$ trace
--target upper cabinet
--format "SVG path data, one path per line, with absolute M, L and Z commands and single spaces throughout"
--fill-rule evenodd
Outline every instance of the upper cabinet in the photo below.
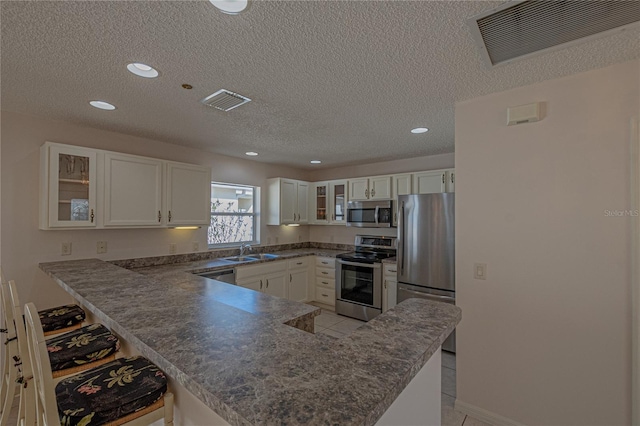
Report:
M 310 218 L 309 223 L 314 224 L 346 224 L 347 180 L 334 180 L 334 181 L 310 183 L 311 190 L 309 200 L 309 204 Z
M 97 209 L 96 205 L 97 193 L 97 154 L 95 150 L 78 147 L 45 143 L 41 148 L 40 211 L 40 229 L 59 228 L 92 228 L 97 226 Z
M 396 200 L 399 195 L 407 195 L 412 194 L 412 174 L 400 174 L 392 176 L 392 198 Z
M 209 168 L 194 165 L 172 162 L 166 162 L 166 192 L 165 201 L 166 223 L 170 226 L 182 226 L 209 225 L 211 214 L 211 173 Z
M 348 199 L 351 201 L 379 200 L 391 199 L 392 195 L 391 188 L 391 176 L 380 176 L 376 177 L 351 179 L 349 181 Z
M 305 224 L 309 222 L 309 189 L 310 185 L 308 182 L 283 178 L 273 178 L 267 180 L 268 184 L 267 209 L 267 225 Z
M 418 194 L 449 192 L 454 192 L 455 174 L 453 169 L 449 170 L 439 170 L 415 173 L 413 175 L 413 193 Z
M 104 228 L 169 227 L 185 225 L 209 226 L 210 218 L 210 168 L 201 166 L 171 162 L 144 157 L 46 142 L 41 149 L 41 158 L 40 229 Z
M 162 226 L 162 189 L 163 161 L 142 157 L 108 152 L 104 154 L 105 167 L 104 174 L 104 227 L 137 226 Z

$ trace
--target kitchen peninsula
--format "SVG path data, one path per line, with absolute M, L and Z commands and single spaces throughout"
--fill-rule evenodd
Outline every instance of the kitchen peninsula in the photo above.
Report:
M 462 318 L 458 307 L 411 298 L 364 325 L 347 337 L 336 339 L 303 331 L 321 311 L 317 308 L 190 274 L 193 264 L 164 265 L 130 270 L 96 259 L 43 263 L 39 267 L 101 322 L 113 330 L 128 344 L 162 368 L 176 385 L 183 387 L 211 410 L 208 424 L 370 424 L 394 422 L 394 407 L 402 400 L 435 397 L 438 404 L 430 404 L 428 400 L 412 405 L 418 410 L 430 407 L 435 419 L 440 420 L 440 346 Z M 414 392 L 406 399 L 403 390 L 415 387 L 420 380 L 438 391 L 432 393 Z M 195 420 L 184 417 L 182 424 L 202 424 Z M 180 411 L 180 392 L 176 396 L 177 416 Z M 434 375 L 425 375 L 425 370 L 438 372 Z M 399 411 L 407 414 L 403 406 Z

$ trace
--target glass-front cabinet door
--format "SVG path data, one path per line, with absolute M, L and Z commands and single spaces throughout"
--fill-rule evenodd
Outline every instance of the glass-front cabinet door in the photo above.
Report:
M 347 180 L 341 180 L 339 181 L 332 181 L 329 186 L 330 190 L 331 208 L 331 213 L 330 222 L 334 224 L 346 224 L 346 213 L 347 191 Z
M 96 161 L 97 153 L 93 150 L 66 146 L 46 145 L 42 149 L 48 149 L 48 227 L 63 227 L 67 228 L 80 227 L 96 227 Z
M 312 219 L 312 223 L 327 223 L 329 218 L 328 217 L 330 210 L 329 211 L 328 184 L 325 182 L 318 182 L 313 185 L 314 189 L 312 194 L 314 205 L 312 211 L 313 216 Z

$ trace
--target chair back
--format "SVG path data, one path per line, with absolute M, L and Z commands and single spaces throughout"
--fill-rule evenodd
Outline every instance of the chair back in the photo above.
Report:
M 42 327 L 37 309 L 33 303 L 27 303 L 25 307 L 26 331 L 29 354 L 33 371 L 38 422 L 38 424 L 50 426 L 60 426 L 60 419 L 58 413 L 53 377 L 45 339 Z

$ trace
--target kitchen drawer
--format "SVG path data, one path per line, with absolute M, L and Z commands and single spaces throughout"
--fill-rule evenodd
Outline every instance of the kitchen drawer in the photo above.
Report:
M 321 257 L 317 257 L 316 260 L 316 266 L 322 268 L 334 268 L 335 270 L 335 264 L 336 260 L 335 258 Z
M 316 267 L 316 276 L 322 278 L 331 279 L 335 279 L 335 269 Z
M 324 288 L 331 290 L 335 290 L 335 279 L 329 278 L 316 277 L 316 286 Z
M 310 258 L 308 257 L 300 257 L 298 258 L 290 259 L 288 262 L 288 267 L 290 270 L 295 269 L 303 269 L 308 267 L 310 262 Z
M 335 290 L 331 290 L 319 287 L 316 287 L 316 295 L 315 300 L 318 302 L 333 306 L 335 306 Z
M 384 276 L 387 277 L 396 277 L 397 275 L 397 265 L 395 264 L 383 264 Z

